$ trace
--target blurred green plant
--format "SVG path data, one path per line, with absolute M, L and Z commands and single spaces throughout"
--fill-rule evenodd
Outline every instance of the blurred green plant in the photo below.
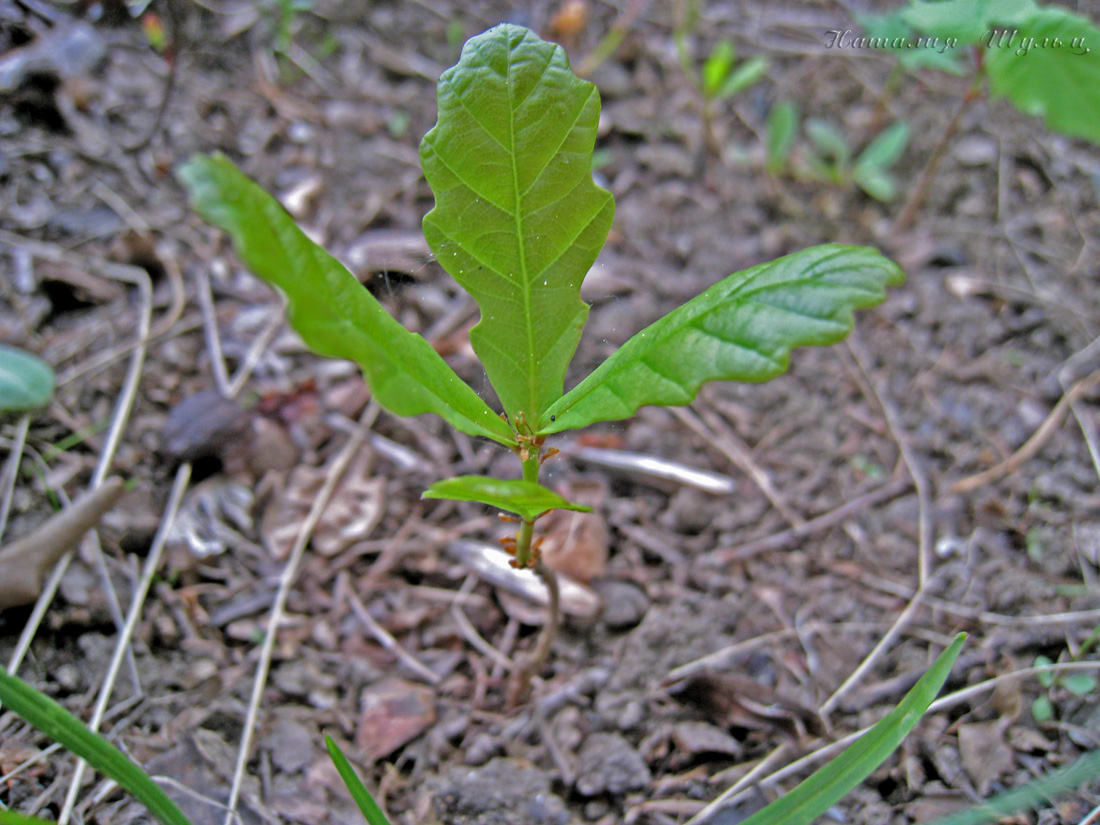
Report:
M 758 55 L 738 63 L 736 47 L 728 38 L 720 38 L 699 67 L 691 42 L 699 21 L 698 3 L 693 0 L 686 0 L 678 5 L 677 13 L 678 19 L 673 35 L 678 59 L 682 70 L 702 99 L 702 115 L 705 140 L 709 149 L 717 156 L 722 157 L 722 148 L 715 132 L 714 123 L 718 105 L 753 86 L 765 76 L 769 63 L 766 57 Z
M 54 391 L 56 380 L 52 367 L 41 358 L 16 347 L 0 344 L 0 413 L 7 411 L 26 411 L 42 407 L 49 403 Z
M 798 134 L 799 124 L 799 113 L 795 104 L 789 101 L 779 101 L 769 112 L 766 124 L 766 171 L 773 176 L 781 174 L 790 161 L 792 151 Z
M 858 156 L 853 159 L 853 152 L 845 135 L 832 123 L 823 119 L 812 118 L 806 121 L 805 129 L 814 151 L 809 154 L 806 161 L 806 170 L 811 177 L 845 186 L 854 183 L 873 198 L 886 202 L 893 200 L 897 193 L 897 185 L 889 170 L 901 157 L 909 141 L 909 126 L 903 121 L 897 121 L 877 135 Z
M 1036 677 L 1045 692 L 1034 699 L 1032 705 L 1032 714 L 1035 721 L 1040 723 L 1051 721 L 1055 716 L 1055 702 L 1057 698 L 1057 691 L 1061 689 L 1078 698 L 1087 698 L 1096 694 L 1098 686 L 1097 678 L 1094 674 L 1085 672 L 1065 672 L 1053 670 L 1041 670 Z M 1100 641 L 1100 626 L 1097 626 L 1072 655 L 1059 657 L 1058 663 L 1069 662 L 1078 662 L 1084 660 Z M 1034 661 L 1034 666 L 1038 668 L 1048 668 L 1056 663 L 1046 655 L 1038 655 Z
M 795 150 L 799 129 L 799 112 L 793 103 L 782 101 L 772 108 L 767 119 L 765 136 L 766 150 L 766 170 L 775 176 L 787 169 L 796 176 L 829 182 L 839 186 L 857 185 L 871 197 L 886 203 L 897 196 L 897 184 L 890 171 L 900 158 L 908 145 L 910 130 L 905 121 L 897 121 L 882 131 L 856 157 L 847 137 L 836 125 L 822 118 L 809 118 L 803 126 L 809 142 L 808 150 L 798 154 Z
M 946 148 L 956 133 L 965 112 L 988 93 L 995 98 L 1006 98 L 1023 113 L 1041 118 L 1049 129 L 1100 144 L 1100 31 L 1088 18 L 1058 6 L 1041 5 L 1031 0 L 911 0 L 905 8 L 884 15 L 864 15 L 858 19 L 865 31 L 865 43 L 898 55 L 898 66 L 906 71 L 939 70 L 971 77 L 970 85 L 944 131 L 896 223 L 896 228 L 905 228 L 913 221 Z M 891 88 L 899 81 L 896 72 L 887 85 Z

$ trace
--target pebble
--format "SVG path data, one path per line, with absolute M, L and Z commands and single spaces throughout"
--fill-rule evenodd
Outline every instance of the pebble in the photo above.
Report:
M 957 160 L 964 166 L 973 167 L 992 164 L 996 161 L 999 149 L 997 142 L 991 138 L 980 135 L 965 135 L 956 140 L 953 147 L 953 152 Z
M 432 811 L 441 825 L 567 825 L 571 818 L 561 798 L 551 792 L 549 776 L 524 761 L 513 758 L 497 758 L 482 767 L 473 768 L 465 767 L 452 768 L 440 777 L 429 782 L 426 789 L 431 795 Z
M 652 777 L 649 767 L 634 747 L 620 735 L 613 733 L 597 733 L 588 737 L 578 754 L 576 790 L 583 796 L 590 797 L 605 794 L 619 796 L 631 791 L 641 790 L 647 787 Z
M 603 602 L 604 608 L 599 620 L 609 629 L 619 631 L 631 629 L 641 622 L 649 606 L 649 598 L 641 588 L 631 583 L 612 580 L 602 580 L 592 585 Z

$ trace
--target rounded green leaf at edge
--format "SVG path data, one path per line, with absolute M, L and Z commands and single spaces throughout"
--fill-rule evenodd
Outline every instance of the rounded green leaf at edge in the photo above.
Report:
M 471 333 L 471 343 L 512 421 L 523 411 L 529 424 L 537 427 L 540 413 L 561 395 L 565 371 L 575 351 L 589 309 L 580 298 L 580 284 L 606 239 L 615 210 L 612 196 L 593 182 L 591 164 L 600 108 L 596 87 L 572 74 L 565 51 L 521 27 L 504 23 L 467 42 L 458 65 L 444 73 L 439 82 L 439 120 L 421 143 L 421 163 L 437 203 L 424 219 L 424 235 L 441 265 L 477 300 L 482 317 Z
M 987 48 L 985 52 L 985 68 L 994 94 L 1006 97 L 1025 114 L 1042 117 L 1047 128 L 1100 144 L 1100 31 L 1087 19 L 1060 8 L 1048 7 L 1035 13 L 1021 26 L 1017 35 L 1002 46 Z M 1063 47 L 1033 45 L 1021 54 L 1027 43 L 1024 38 L 1030 38 L 1032 44 L 1059 38 Z M 1072 47 L 1075 38 L 1079 40 L 1080 48 Z
M 53 394 L 56 379 L 52 367 L 39 357 L 18 348 L 0 344 L 0 411 L 22 411 L 40 408 L 48 403 Z
M 422 498 L 434 498 L 463 501 L 474 501 L 517 514 L 525 520 L 531 520 L 552 509 L 564 509 L 582 512 L 592 512 L 591 507 L 571 502 L 549 489 L 535 482 L 515 479 L 505 480 L 476 475 L 468 475 L 439 481 L 433 484 L 422 494 Z

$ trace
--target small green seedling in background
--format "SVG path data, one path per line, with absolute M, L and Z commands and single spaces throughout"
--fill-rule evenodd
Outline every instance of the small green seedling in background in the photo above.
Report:
M 899 746 L 902 740 L 920 719 L 941 689 L 967 637 L 960 633 L 903 699 L 900 704 L 846 750 L 790 792 L 745 821 L 745 825 L 808 825 L 861 782 Z M 0 703 L 112 779 L 141 802 L 165 825 L 192 825 L 175 804 L 136 763 L 46 695 L 0 668 Z M 341 777 L 369 825 L 390 825 L 387 819 L 333 739 L 326 734 L 325 745 Z M 50 825 L 43 820 L 32 819 L 0 809 L 0 825 Z
M 854 160 L 847 138 L 835 125 L 823 119 L 810 118 L 804 126 L 812 147 L 801 172 L 815 179 L 828 181 L 842 187 L 854 183 L 870 196 L 887 203 L 897 195 L 897 185 L 889 170 L 902 155 L 909 141 L 909 127 L 902 121 L 896 122 L 879 134 Z
M 42 407 L 49 403 L 54 391 L 56 381 L 54 371 L 50 365 L 37 356 L 17 348 L 0 344 L 0 413 L 7 411 L 27 411 Z
M 678 9 L 679 21 L 674 32 L 674 40 L 681 69 L 691 82 L 702 99 L 702 113 L 705 139 L 708 147 L 715 155 L 721 156 L 722 152 L 714 128 L 714 120 L 718 104 L 748 89 L 764 77 L 768 67 L 768 59 L 763 56 L 756 56 L 738 63 L 736 48 L 731 40 L 724 38 L 719 40 L 698 69 L 688 40 L 698 21 L 698 5 L 689 1 Z
M 1032 703 L 1032 714 L 1035 720 L 1040 723 L 1052 720 L 1056 714 L 1052 695 L 1056 688 L 1061 688 L 1079 698 L 1089 697 L 1097 692 L 1098 682 L 1095 674 L 1084 672 L 1063 672 L 1051 670 L 1043 670 L 1038 673 L 1037 678 L 1046 693 L 1037 697 Z M 1072 662 L 1082 661 L 1100 640 L 1100 626 L 1097 626 L 1080 646 L 1074 655 L 1065 661 Z M 1038 655 L 1033 663 L 1035 667 L 1047 668 L 1055 663 L 1046 655 Z
M 776 176 L 782 173 L 789 164 L 799 128 L 799 112 L 794 103 L 782 100 L 770 109 L 766 124 L 766 170 L 771 175 Z
M 261 7 L 264 14 L 270 19 L 273 32 L 273 50 L 278 54 L 286 54 L 290 48 L 296 33 L 300 27 L 302 15 L 312 12 L 315 4 L 314 0 L 263 0 Z
M 1049 129 L 1100 144 L 1100 30 L 1087 18 L 1061 7 L 1040 5 L 1030 0 L 910 0 L 909 6 L 888 15 L 861 17 L 869 44 L 898 55 L 899 66 L 913 72 L 936 69 L 970 76 L 971 84 L 949 122 L 895 226 L 905 228 L 913 220 L 946 147 L 957 132 L 964 112 L 988 93 L 996 98 L 1004 97 L 1025 114 L 1041 117 Z M 888 86 L 895 85 L 899 74 L 895 71 Z

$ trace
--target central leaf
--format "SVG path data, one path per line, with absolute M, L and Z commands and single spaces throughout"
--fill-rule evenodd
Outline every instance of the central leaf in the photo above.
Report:
M 441 75 L 438 88 L 439 122 L 423 139 L 419 154 L 437 205 L 424 219 L 424 235 L 440 263 L 478 302 L 482 319 L 471 332 L 471 342 L 513 424 L 521 411 L 535 429 L 541 413 L 562 395 L 564 373 L 577 345 L 589 309 L 579 296 L 581 281 L 607 238 L 614 212 L 613 196 L 593 183 L 591 161 L 600 108 L 597 88 L 572 74 L 565 52 L 521 27 L 504 24 L 468 41 L 458 64 Z

